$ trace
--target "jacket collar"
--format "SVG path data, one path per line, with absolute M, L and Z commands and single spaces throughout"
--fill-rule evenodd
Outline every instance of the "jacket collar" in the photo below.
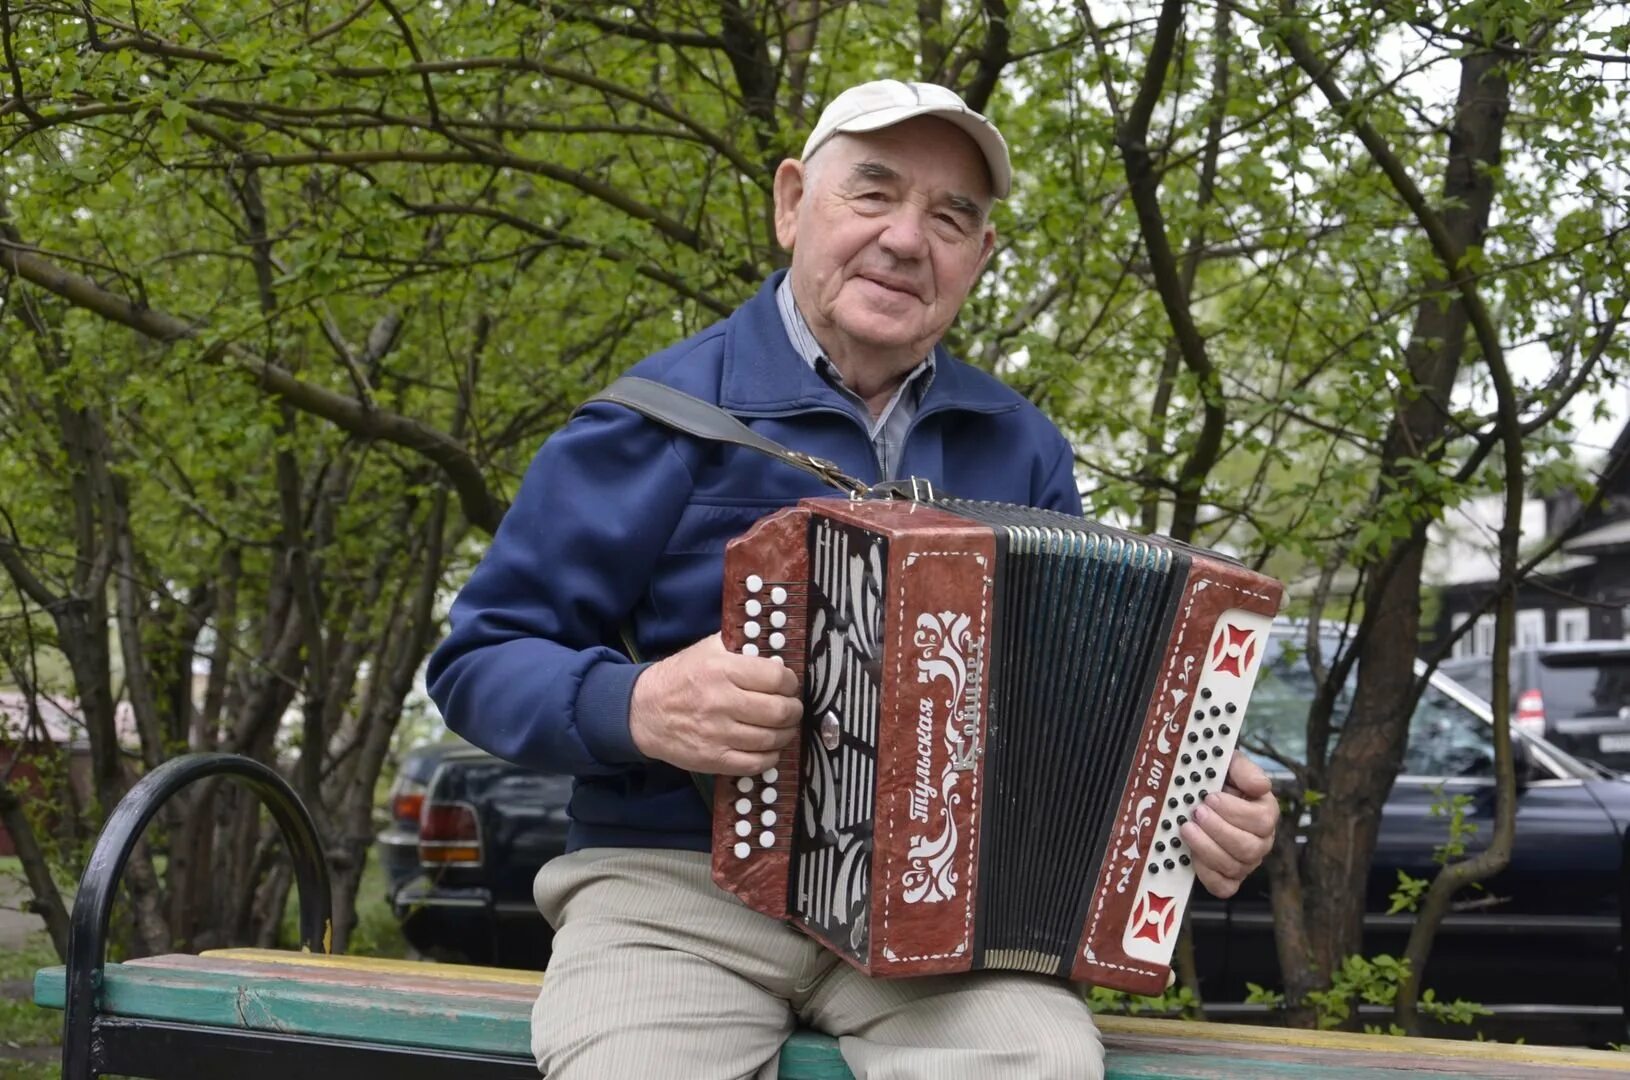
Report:
M 787 271 L 774 272 L 757 293 L 733 313 L 726 322 L 719 405 L 733 412 L 746 415 L 778 415 L 822 407 L 851 411 L 848 406 L 809 364 L 805 363 L 789 340 L 775 298 L 775 291 Z M 974 370 L 951 356 L 942 345 L 935 345 L 935 376 L 918 408 L 918 415 L 950 409 L 987 413 L 1005 412 L 1017 407 L 1017 402 Z

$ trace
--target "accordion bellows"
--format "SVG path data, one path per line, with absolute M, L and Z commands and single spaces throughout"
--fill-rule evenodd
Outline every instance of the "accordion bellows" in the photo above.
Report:
M 1139 993 L 1161 992 L 1194 875 L 1178 830 L 1204 795 L 1221 787 L 1283 586 L 1220 555 L 1046 511 L 980 502 L 811 499 L 767 517 L 725 549 L 723 640 L 729 649 L 779 658 L 799 676 L 806 711 L 800 736 L 763 775 L 716 780 L 713 850 L 714 880 L 756 910 L 789 921 L 873 975 L 920 975 L 986 968 L 1030 970 Z

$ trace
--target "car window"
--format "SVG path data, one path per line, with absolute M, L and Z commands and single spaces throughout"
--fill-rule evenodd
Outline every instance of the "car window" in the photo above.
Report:
M 1494 773 L 1494 749 L 1491 726 L 1437 688 L 1429 686 L 1423 694 L 1412 718 L 1402 772 L 1406 775 L 1437 777 L 1492 777 Z
M 1541 656 L 1540 685 L 1547 717 L 1560 718 L 1595 716 L 1616 716 L 1630 704 L 1630 657 L 1594 654 L 1574 655 L 1563 653 Z
M 1250 750 L 1267 751 L 1266 756 L 1301 762 L 1306 760 L 1306 719 L 1316 690 L 1304 650 L 1298 643 L 1274 634 L 1270 636 L 1268 649 L 1249 702 L 1246 723 L 1242 737 Z M 1337 721 L 1346 714 L 1350 701 L 1344 693 L 1333 711 Z
M 1243 740 L 1264 767 L 1275 768 L 1271 759 L 1276 757 L 1301 762 L 1306 760 L 1306 721 L 1316 688 L 1301 642 L 1285 636 L 1273 635 L 1249 703 Z M 1422 696 L 1412 717 L 1402 773 L 1408 775 L 1470 777 L 1493 776 L 1492 729 L 1482 718 L 1436 687 L 1429 686 Z M 1356 665 L 1336 702 L 1332 717 L 1332 738 L 1350 710 L 1357 679 Z M 1331 640 L 1323 645 L 1326 657 L 1334 654 L 1337 643 Z

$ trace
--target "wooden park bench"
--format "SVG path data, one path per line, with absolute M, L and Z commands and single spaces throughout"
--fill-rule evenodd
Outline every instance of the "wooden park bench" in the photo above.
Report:
M 179 1080 L 449 1080 L 535 1080 L 538 1074 L 529 1052 L 529 1016 L 544 973 L 324 955 L 329 909 L 326 871 L 307 810 L 277 775 L 258 763 L 226 755 L 194 755 L 164 764 L 135 786 L 105 826 L 76 897 L 67 967 L 46 968 L 35 976 L 35 1003 L 65 1010 L 62 1080 L 84 1080 L 104 1074 Z M 120 871 L 134 843 L 163 800 L 183 785 L 208 775 L 231 775 L 257 790 L 284 832 L 300 889 L 302 952 L 238 949 L 103 963 L 107 920 Z M 1630 1072 L 1630 1056 L 1594 1051 L 1386 1037 L 1106 1016 L 1101 1018 L 1110 1080 L 1233 1080 L 1386 1080 L 1432 1076 L 1566 1080 Z M 780 1058 L 780 1080 L 852 1080 L 832 1038 L 800 1030 L 789 1039 Z

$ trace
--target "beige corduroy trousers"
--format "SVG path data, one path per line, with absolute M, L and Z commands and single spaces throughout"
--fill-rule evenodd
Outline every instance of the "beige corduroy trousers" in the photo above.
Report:
M 798 1023 L 834 1035 L 857 1080 L 1101 1080 L 1102 1050 L 1096 1027 L 1079 995 L 1063 982 L 1022 973 L 995 972 L 903 979 L 870 979 L 780 921 L 752 911 L 711 883 L 708 857 L 700 853 L 638 849 L 590 849 L 554 859 L 540 871 L 533 889 L 539 908 L 556 930 L 552 958 L 532 1020 L 533 1051 L 548 1080 L 774 1080 L 781 1045 Z

